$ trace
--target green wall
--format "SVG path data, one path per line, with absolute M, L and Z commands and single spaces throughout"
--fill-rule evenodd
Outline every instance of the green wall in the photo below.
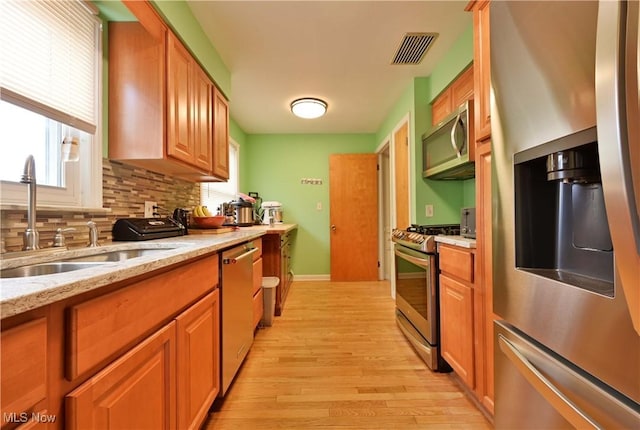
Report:
M 458 223 L 460 219 L 460 207 L 475 206 L 475 180 L 461 181 L 435 181 L 422 178 L 422 148 L 421 137 L 431 126 L 431 101 L 459 75 L 473 61 L 473 28 L 471 23 L 457 40 L 444 58 L 436 67 L 430 76 L 414 78 L 387 116 L 376 135 L 376 141 L 380 144 L 392 135 L 393 131 L 408 114 L 410 121 L 410 164 L 413 168 L 410 173 L 412 186 L 410 199 L 411 203 L 412 222 L 420 224 L 435 224 Z M 427 218 L 424 213 L 426 204 L 434 205 L 434 216 Z
M 215 48 L 211 43 L 198 23 L 187 3 L 183 1 L 160 0 L 153 0 L 154 5 L 174 31 L 181 39 L 200 63 L 208 72 L 220 90 L 230 99 L 232 98 L 231 89 L 231 76 L 229 71 Z
M 321 134 L 295 135 L 283 134 L 281 135 L 247 135 L 246 144 L 242 146 L 241 153 L 245 154 L 245 163 L 240 166 L 244 173 L 243 192 L 257 191 L 264 201 L 280 201 L 283 205 L 283 222 L 299 224 L 294 240 L 292 261 L 294 273 L 305 275 L 326 275 L 330 273 L 329 198 L 329 155 L 337 153 L 373 153 L 377 142 L 374 134 Z M 302 178 L 322 179 L 322 185 L 301 184 Z M 318 202 L 323 207 L 317 211 Z

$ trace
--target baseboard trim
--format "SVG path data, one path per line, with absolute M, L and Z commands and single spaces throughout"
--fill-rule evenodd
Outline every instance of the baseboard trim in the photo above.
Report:
M 328 274 L 314 274 L 310 275 L 294 275 L 293 281 L 330 281 L 330 275 Z

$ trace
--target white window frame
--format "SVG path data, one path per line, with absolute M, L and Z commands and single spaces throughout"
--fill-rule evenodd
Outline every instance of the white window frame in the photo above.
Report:
M 94 104 L 95 102 L 96 126 L 95 133 L 82 140 L 79 145 L 80 162 L 63 162 L 65 181 L 65 187 L 58 187 L 42 185 L 37 185 L 37 207 L 42 208 L 50 207 L 63 210 L 92 209 L 102 209 L 103 202 L 102 195 L 102 74 L 103 67 L 102 59 L 102 22 L 95 34 L 96 39 L 95 66 L 96 82 Z M 15 181 L 0 180 L 0 204 L 3 208 L 22 207 L 27 207 L 27 186 L 19 182 L 21 178 L 17 177 Z M 38 174 L 36 170 L 36 180 L 38 180 Z M 100 20 L 96 15 L 95 19 Z
M 240 169 L 240 146 L 230 138 L 229 141 L 229 153 L 235 151 L 236 153 L 235 166 L 230 165 L 230 179 L 233 171 L 235 170 L 236 174 L 235 183 L 235 190 L 231 193 L 225 193 L 210 189 L 210 185 L 215 185 L 220 183 L 214 182 L 201 184 L 201 192 L 200 203 L 207 206 L 210 211 L 215 215 L 218 207 L 210 207 L 210 202 L 214 199 L 226 202 L 237 199 L 239 191 Z M 207 195 L 212 195 L 212 197 L 207 197 Z

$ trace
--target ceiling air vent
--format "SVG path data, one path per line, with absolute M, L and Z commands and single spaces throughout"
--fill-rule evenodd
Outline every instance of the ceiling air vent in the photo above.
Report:
M 438 36 L 438 33 L 406 33 L 393 58 L 391 64 L 398 65 L 415 65 L 420 63 L 427 51 Z

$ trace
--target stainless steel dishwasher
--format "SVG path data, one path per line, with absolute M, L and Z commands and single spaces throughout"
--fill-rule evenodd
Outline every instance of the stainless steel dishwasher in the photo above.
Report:
M 253 269 L 252 256 L 257 250 L 251 241 L 222 252 L 221 269 L 222 342 L 221 362 L 222 386 L 221 395 L 225 394 L 251 346 L 253 341 L 252 284 Z

